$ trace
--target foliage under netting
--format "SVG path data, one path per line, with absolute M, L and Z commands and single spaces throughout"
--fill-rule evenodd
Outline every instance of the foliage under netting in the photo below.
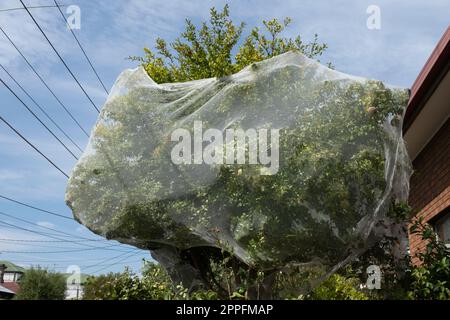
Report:
M 140 68 L 123 72 L 117 80 L 92 133 L 88 147 L 72 173 L 67 190 L 66 199 L 76 218 L 91 230 L 108 238 L 151 250 L 155 258 L 167 266 L 177 268 L 171 257 L 160 253 L 168 248 L 180 251 L 204 247 L 219 248 L 226 251 L 243 263 L 259 270 L 268 270 L 292 264 L 316 263 L 329 270 L 359 253 L 384 236 L 403 236 L 389 215 L 393 203 L 406 200 L 409 188 L 410 164 L 402 137 L 402 115 L 408 100 L 408 90 L 388 87 L 381 82 L 350 76 L 330 69 L 296 52 L 290 52 L 250 65 L 238 73 L 224 78 L 214 78 L 183 83 L 157 84 Z M 239 144 L 235 136 L 227 140 L 227 133 L 233 130 L 247 135 L 247 143 Z M 182 137 L 174 139 L 176 130 L 184 129 Z M 199 123 L 204 136 L 197 137 Z M 240 162 L 233 156 L 234 151 L 241 156 Z

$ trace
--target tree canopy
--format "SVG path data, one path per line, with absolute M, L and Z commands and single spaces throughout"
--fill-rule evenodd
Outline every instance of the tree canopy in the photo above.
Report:
M 242 39 L 245 23 L 236 24 L 232 21 L 228 5 L 226 5 L 221 13 L 214 8 L 210 9 L 210 21 L 201 23 L 201 27 L 197 27 L 190 19 L 186 19 L 185 31 L 174 41 L 170 43 L 159 37 L 156 41 L 155 50 L 144 48 L 144 56 L 135 56 L 130 58 L 141 63 L 151 78 L 158 83 L 182 82 L 215 77 L 224 77 L 238 72 L 248 65 L 294 50 L 298 51 L 310 58 L 317 58 L 325 52 L 327 45 L 318 41 L 318 35 L 314 34 L 314 39 L 306 43 L 300 35 L 294 38 L 286 38 L 281 36 L 284 30 L 291 24 L 292 20 L 288 16 L 281 22 L 277 19 L 263 20 L 263 29 L 256 27 L 252 29 L 249 35 Z
M 66 284 L 66 279 L 62 274 L 43 269 L 39 267 L 35 268 L 27 269 L 20 281 L 20 290 L 14 299 L 23 300 L 62 300 L 65 298 Z

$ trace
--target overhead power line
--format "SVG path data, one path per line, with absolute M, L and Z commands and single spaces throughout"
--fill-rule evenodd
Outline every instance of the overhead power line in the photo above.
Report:
M 0 115 L 0 120 L 3 122 L 13 131 L 24 141 L 30 146 L 43 157 L 54 167 L 60 172 L 67 178 L 69 179 L 69 176 L 59 167 L 50 159 L 42 152 L 27 139 L 17 130 L 6 120 L 1 116 Z
M 0 221 L 0 225 L 3 227 L 6 227 L 12 229 L 16 229 L 25 231 L 36 234 L 46 237 L 58 240 L 66 240 L 63 238 L 61 238 L 56 235 L 55 234 L 46 232 L 33 230 L 15 225 L 4 221 Z
M 29 204 L 25 203 L 4 195 L 0 194 L 0 199 L 3 199 L 23 206 L 26 207 L 39 211 L 43 213 L 59 217 L 70 220 L 76 221 L 74 218 L 65 216 L 61 214 L 51 211 L 40 208 Z M 115 238 L 116 241 L 125 240 L 122 238 Z M 87 239 L 87 241 L 98 241 L 95 239 Z M 106 239 L 102 239 L 99 241 L 111 241 L 107 239 Z M 149 241 L 151 240 L 150 238 Z
M 29 6 L 28 9 L 46 8 L 55 8 L 55 6 L 53 5 L 44 5 L 42 6 Z M 14 8 L 0 9 L 0 12 L 4 12 L 20 10 L 24 10 L 24 8 L 22 7 L 18 7 Z M 65 7 L 68 5 L 59 4 L 58 7 Z
M 21 230 L 25 231 L 45 237 L 57 240 L 67 240 L 63 238 L 62 237 L 61 239 L 62 235 L 56 235 L 51 233 L 40 231 L 33 230 L 8 223 L 4 221 L 0 221 L 0 226 L 8 228 Z M 87 245 L 89 244 L 83 243 L 73 243 L 75 244 L 89 248 L 98 248 L 97 246 Z M 111 248 L 103 248 L 103 250 L 113 251 L 120 252 L 128 252 L 123 250 Z M 116 247 L 120 246 L 115 244 L 114 246 Z
M 79 145 L 67 134 L 65 130 L 60 127 L 56 122 L 45 110 L 41 105 L 36 102 L 36 101 L 23 87 L 1 63 L 0 66 L 8 75 L 14 82 L 22 91 L 39 109 L 60 131 L 80 152 L 84 152 L 83 151 Z
M 21 222 L 30 225 L 40 228 L 52 231 L 53 232 L 57 232 L 57 238 L 53 237 L 57 240 L 68 240 L 60 237 L 70 237 L 71 239 L 92 240 L 96 240 L 89 238 L 85 237 L 76 235 L 49 227 L 38 224 L 28 220 L 17 217 L 11 214 L 0 211 L 0 215 L 6 216 L 7 217 Z M 84 243 L 79 243 L 79 245 L 82 245 L 86 247 L 90 247 L 92 248 L 97 247 Z M 48 233 L 44 232 L 48 235 L 56 235 L 54 234 Z M 112 246 L 120 246 L 120 244 L 115 244 Z M 2 223 L 7 223 L 3 221 L 2 221 Z M 121 250 L 116 250 L 119 251 L 123 251 Z
M 114 260 L 116 261 L 110 263 L 104 267 L 99 268 L 101 269 L 96 269 L 93 271 L 91 271 L 91 273 L 95 273 L 103 270 L 106 269 L 111 266 L 115 265 L 132 257 L 140 253 L 137 249 L 135 249 L 120 255 L 92 265 L 84 266 L 83 270 L 94 268 L 99 266 L 103 266 L 108 262 Z M 116 260 L 116 259 L 121 258 L 120 260 Z
M 116 265 L 120 263 L 124 263 L 124 261 L 130 258 L 135 256 L 136 255 L 140 253 L 138 252 L 136 252 L 129 255 L 128 256 L 114 262 L 106 265 L 103 267 L 99 269 L 97 269 L 93 271 L 90 272 L 92 273 L 96 273 L 104 270 L 108 268 Z M 87 269 L 87 267 L 84 267 L 84 269 Z M 130 263 L 129 261 L 128 263 Z
M 51 264 L 54 268 L 65 269 L 67 268 L 67 263 L 65 264 L 58 263 L 56 263 Z M 124 262 L 121 263 L 123 264 L 127 264 L 143 262 L 143 259 L 138 259 L 140 260 L 128 260 Z M 113 266 L 119 263 L 121 261 L 114 263 L 113 264 L 109 263 L 98 265 L 99 267 L 102 266 L 106 266 L 108 267 Z M 86 270 L 86 266 L 82 265 L 79 265 L 80 269 L 84 271 L 85 268 Z M 129 258 L 128 256 L 127 259 Z M 93 273 L 92 271 L 91 273 Z M 84 263 L 84 260 L 83 261 Z
M 5 83 L 3 79 L 0 78 L 0 82 L 7 88 L 9 92 L 15 96 L 15 97 L 28 111 L 48 132 L 69 152 L 77 161 L 78 157 L 69 149 L 65 143 L 61 141 L 49 127 L 41 120 L 15 92 Z
M 26 239 L 16 239 L 0 238 L 0 241 L 9 242 L 22 242 L 29 243 L 27 242 L 36 243 L 72 243 L 91 242 L 97 242 L 104 241 L 104 239 L 97 239 L 77 240 L 46 240 Z
M 76 262 L 81 260 L 80 257 L 76 257 L 68 259 L 60 259 L 45 257 L 37 257 L 33 256 L 33 260 L 28 260 L 18 258 L 18 259 L 13 258 L 12 260 L 15 262 L 32 263 L 37 263 L 35 262 L 44 263 L 53 263 L 51 264 L 67 263 L 74 264 L 70 262 Z M 91 262 L 101 261 L 107 258 L 103 257 L 105 256 L 102 257 L 89 259 L 87 258 L 83 258 L 82 261 L 84 262 L 93 261 Z
M 52 238 L 56 240 L 68 240 L 60 237 L 68 237 L 77 239 L 88 240 L 96 240 L 74 235 L 63 231 L 52 228 L 40 225 L 27 220 L 16 217 L 10 214 L 5 213 L 0 211 L 0 215 L 2 215 L 21 222 L 34 226 L 55 232 L 60 233 L 55 235 L 54 233 L 42 232 L 28 229 L 17 226 L 13 224 L 10 224 L 4 221 L 0 221 L 1 224 L 5 224 L 11 227 L 16 227 L 23 230 L 43 235 Z M 73 241 L 71 243 L 90 248 L 100 248 L 100 247 L 77 241 Z M 114 244 L 107 247 L 117 247 L 122 246 L 119 244 Z M 123 250 L 119 250 L 115 249 L 115 251 L 124 252 Z M 114 250 L 113 248 L 109 250 Z
M 4 199 L 17 204 L 36 210 L 41 212 L 47 214 L 70 220 L 75 220 L 75 219 L 71 217 L 65 216 L 61 214 L 50 211 L 36 207 L 25 203 L 0 194 L 0 198 Z
M 42 231 L 38 231 L 26 228 L 9 223 L 4 221 L 0 221 L 0 226 L 4 227 L 21 230 L 40 235 L 49 238 L 62 241 L 67 239 L 60 237 L 67 237 L 67 236 L 50 233 Z M 97 248 L 97 246 L 87 245 L 89 244 L 83 243 L 78 243 L 73 243 L 88 248 Z M 115 251 L 124 252 L 124 250 L 121 250 L 109 248 L 105 248 L 105 250 L 110 250 Z M 118 246 L 120 245 L 114 244 L 114 246 Z M 35 225 L 32 223 L 28 223 L 33 225 Z
M 116 245 L 109 245 L 107 246 L 101 247 L 97 247 L 78 249 L 69 250 L 49 251 L 23 251 L 5 250 L 1 250 L 2 253 L 18 253 L 37 254 L 49 254 L 64 253 L 79 252 L 83 252 L 87 250 L 101 250 L 109 248 L 114 246 Z
M 106 93 L 109 94 L 108 90 L 107 89 L 93 65 L 86 52 L 77 37 L 73 30 L 70 27 L 68 22 L 64 14 L 61 9 L 60 5 L 58 4 L 56 0 L 54 0 L 55 5 L 60 13 L 64 21 L 67 25 L 70 31 L 81 50 L 83 54 L 88 62 L 91 68 L 95 74 L 101 85 Z
M 55 99 L 58 103 L 81 130 L 87 137 L 89 137 L 89 133 L 88 133 L 65 105 L 54 92 L 43 78 L 37 71 L 25 56 L 15 43 L 9 36 L 1 26 L 0 25 L 0 30 L 15 49 L 24 60 L 29 67 L 39 79 Z
M 112 260 L 114 260 L 120 258 L 124 256 L 128 256 L 129 254 L 137 251 L 137 249 L 133 249 L 129 251 L 128 252 L 122 253 L 118 255 L 113 257 L 109 257 L 96 263 L 91 265 L 85 266 L 85 268 L 90 268 L 95 267 L 101 264 L 103 264 Z
M 19 218 L 11 214 L 0 211 L 0 215 L 6 216 L 13 219 L 20 221 L 27 224 L 31 225 L 48 230 L 62 234 L 60 235 L 66 237 L 70 237 L 73 239 L 92 240 L 92 238 L 89 238 L 73 234 L 63 231 L 58 230 L 53 228 L 40 225 L 25 219 Z M 58 239 L 61 240 L 66 240 L 64 239 Z
M 51 41 L 49 39 L 39 24 L 31 13 L 26 6 L 22 0 L 19 0 L 24 7 L 30 17 L 39 30 L 45 38 L 53 50 L 61 61 L 72 77 L 78 85 L 90 102 L 97 112 L 99 113 L 100 111 L 96 105 L 86 91 L 67 64 L 55 47 Z
M 32 242 L 21 242 L 5 240 L 0 240 L 0 243 L 7 245 L 19 246 L 34 247 L 50 249 L 57 249 L 61 250 L 66 249 L 79 249 L 79 243 L 75 242 L 71 245 L 77 245 L 75 246 L 71 246 L 70 247 L 71 243 L 67 242 L 68 243 L 64 243 L 64 246 L 61 246 L 62 244 L 58 242 L 53 243 L 53 242 L 48 243 Z M 102 246 L 97 247 L 102 249 Z
M 16 220 L 31 225 L 48 230 L 59 233 L 63 236 L 68 236 L 73 238 L 88 239 L 88 238 L 83 237 L 75 235 L 62 231 L 49 227 L 43 226 L 30 221 L 25 219 L 19 218 L 13 215 L 0 211 L 0 215 L 2 215 Z

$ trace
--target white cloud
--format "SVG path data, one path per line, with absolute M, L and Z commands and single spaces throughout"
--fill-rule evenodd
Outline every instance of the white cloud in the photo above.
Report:
M 14 170 L 0 169 L 0 182 L 7 182 L 21 179 L 25 176 L 23 174 Z
M 86 232 L 88 229 L 82 225 L 79 225 L 75 230 L 76 232 L 81 233 Z
M 39 224 L 37 225 L 47 228 L 55 228 L 55 225 L 53 223 L 46 221 L 41 221 L 36 223 Z

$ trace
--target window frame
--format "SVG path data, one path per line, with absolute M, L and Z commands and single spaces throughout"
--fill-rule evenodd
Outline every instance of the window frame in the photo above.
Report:
M 436 215 L 430 222 L 433 229 L 436 235 L 437 240 L 443 242 L 447 248 L 450 248 L 450 231 L 448 235 L 446 234 L 442 234 L 443 230 L 439 228 L 439 227 L 445 223 L 450 223 L 450 206 L 449 206 Z

